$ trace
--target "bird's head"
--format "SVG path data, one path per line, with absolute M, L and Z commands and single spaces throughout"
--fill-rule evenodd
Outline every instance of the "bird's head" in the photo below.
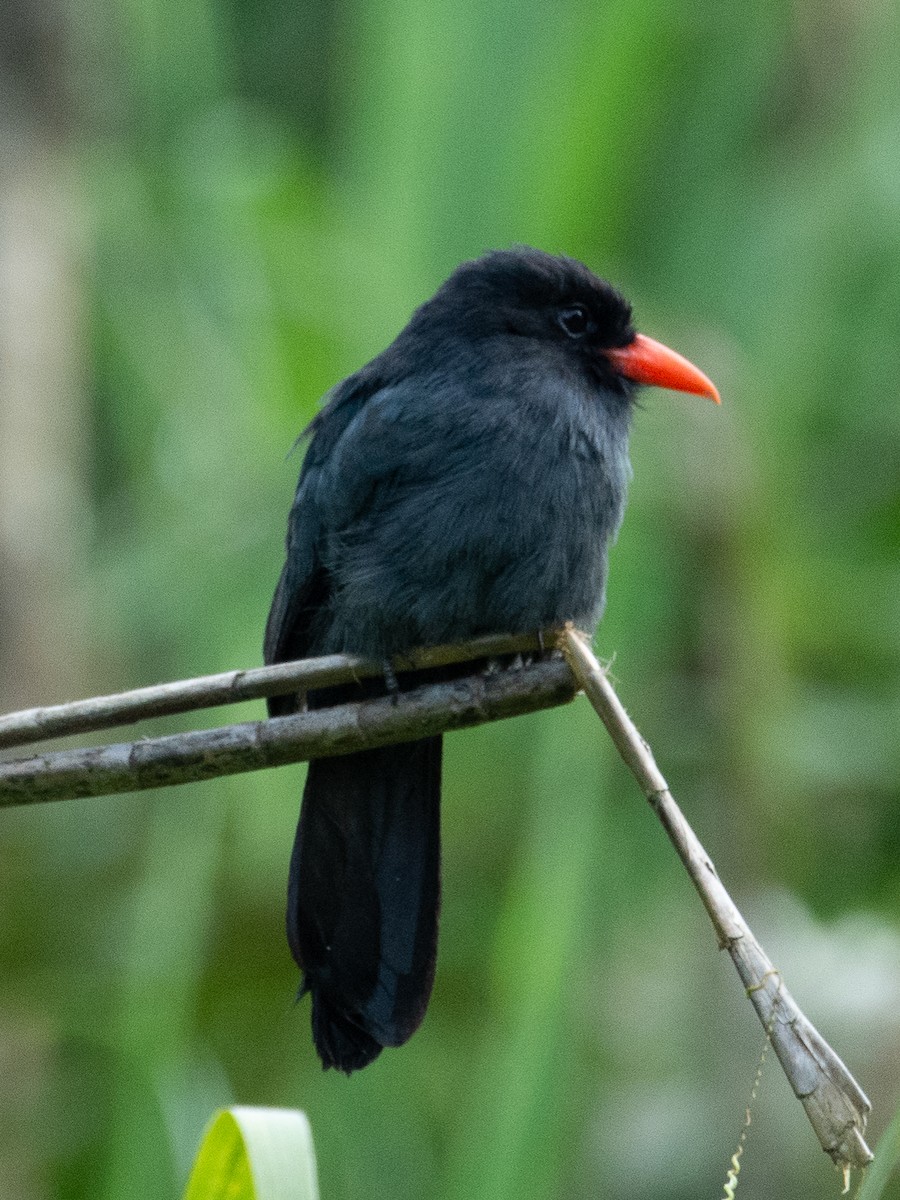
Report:
M 660 343 L 634 330 L 630 305 L 612 285 L 596 276 L 579 261 L 526 247 L 494 252 L 460 265 L 427 304 L 418 310 L 409 327 L 423 332 L 430 327 L 460 333 L 475 339 L 500 335 L 522 337 L 555 348 L 557 353 L 577 359 L 606 386 L 630 395 L 634 384 L 648 384 L 704 395 L 719 403 L 719 394 L 710 380 L 690 362 Z

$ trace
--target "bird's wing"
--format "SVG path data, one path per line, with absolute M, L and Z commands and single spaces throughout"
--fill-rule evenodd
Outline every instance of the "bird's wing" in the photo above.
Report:
M 454 419 L 455 397 L 443 388 L 429 400 L 427 421 L 423 422 L 423 392 L 427 399 L 431 393 L 418 376 L 378 370 L 378 359 L 339 385 L 306 432 L 311 437 L 289 519 L 286 559 L 267 622 L 264 653 L 266 662 L 287 661 L 317 653 L 332 587 L 326 564 L 332 550 L 365 513 L 385 507 L 395 496 L 408 497 L 410 488 L 446 472 L 446 453 L 470 453 Z M 291 711 L 291 697 L 270 703 L 270 713 Z
M 307 656 L 310 652 L 310 627 L 313 616 L 328 601 L 329 591 L 328 575 L 321 560 L 324 514 L 317 494 L 323 470 L 334 453 L 339 441 L 366 401 L 378 390 L 379 381 L 364 370 L 345 380 L 332 392 L 328 402 L 301 437 L 311 437 L 288 521 L 286 558 L 268 616 L 264 645 L 264 662 L 273 663 Z M 271 713 L 291 711 L 293 697 L 275 697 L 270 705 Z
M 324 600 L 327 587 L 317 550 L 319 519 L 313 499 L 317 471 L 305 470 L 300 481 L 289 520 L 286 558 L 273 599 L 267 622 L 264 644 L 264 662 L 274 663 L 305 656 L 308 651 L 308 631 L 309 619 L 317 604 Z

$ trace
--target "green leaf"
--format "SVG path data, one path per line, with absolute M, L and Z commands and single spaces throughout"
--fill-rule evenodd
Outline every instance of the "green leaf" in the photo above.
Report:
M 314 1151 L 310 1126 L 305 1114 L 297 1110 L 237 1106 L 217 1113 L 207 1128 L 185 1192 L 184 1200 L 318 1200 L 319 1195 Z

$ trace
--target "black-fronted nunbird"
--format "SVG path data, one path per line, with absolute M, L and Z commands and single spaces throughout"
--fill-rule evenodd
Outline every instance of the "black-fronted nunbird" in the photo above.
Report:
M 629 475 L 628 436 L 637 385 L 654 384 L 718 398 L 714 386 L 698 369 L 666 347 L 634 331 L 630 306 L 615 289 L 574 260 L 522 247 L 461 264 L 384 352 L 335 387 L 307 431 L 309 443 L 289 519 L 286 560 L 270 611 L 265 642 L 267 663 L 339 652 L 383 660 L 413 647 L 462 640 L 485 633 L 534 631 L 570 621 L 592 630 L 603 610 L 608 550 L 622 518 Z M 290 869 L 287 918 L 288 940 L 312 997 L 313 1038 L 323 1063 L 349 1073 L 409 1038 L 423 1019 L 434 979 L 440 887 L 439 816 L 441 738 L 434 738 L 310 762 Z M 296 696 L 270 700 L 271 715 L 293 711 Z M 348 691 L 308 697 L 311 706 L 348 697 Z

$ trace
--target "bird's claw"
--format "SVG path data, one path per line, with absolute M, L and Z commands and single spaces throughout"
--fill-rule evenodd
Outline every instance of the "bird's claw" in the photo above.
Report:
M 386 658 L 383 661 L 383 672 L 387 692 L 390 696 L 393 704 L 397 704 L 400 696 L 400 687 L 392 664 L 390 660 Z

